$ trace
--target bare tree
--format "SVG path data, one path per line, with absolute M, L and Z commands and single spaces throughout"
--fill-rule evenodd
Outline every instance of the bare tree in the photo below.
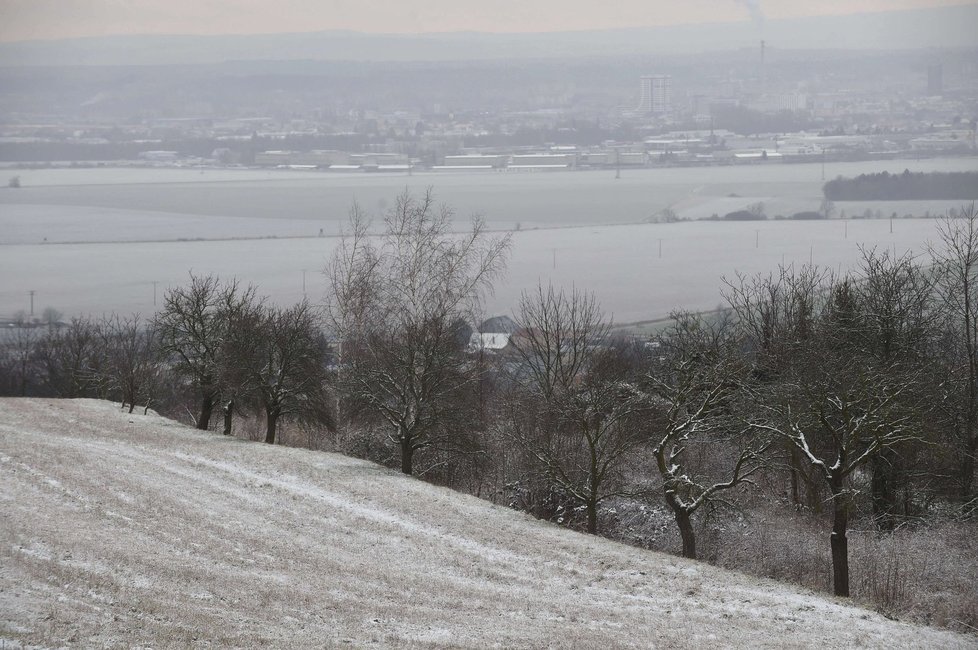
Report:
M 856 355 L 869 357 L 878 371 L 896 379 L 918 377 L 929 350 L 934 327 L 935 313 L 932 307 L 933 275 L 920 267 L 909 254 L 897 257 L 886 251 L 864 250 L 860 273 L 851 284 L 853 301 L 849 308 L 853 310 L 840 333 L 840 343 Z M 897 492 L 903 489 L 905 505 L 909 501 L 912 449 L 908 446 L 889 445 L 871 458 L 870 467 L 872 471 L 871 494 L 874 519 L 880 530 L 892 530 L 897 524 Z M 906 399 L 917 399 L 916 395 L 907 394 Z
M 155 392 L 159 387 L 163 371 L 156 332 L 152 322 L 146 322 L 137 315 L 122 317 L 116 315 L 105 319 L 99 327 L 99 341 L 105 355 L 105 363 L 99 373 L 103 387 L 118 398 L 124 408 L 128 405 L 128 412 L 132 414 L 137 403 L 142 404 L 145 412 L 149 409 Z
M 831 539 L 834 594 L 850 596 L 847 534 L 854 487 L 851 482 L 852 473 L 886 450 L 908 441 L 919 439 L 919 429 L 915 421 L 918 409 L 906 399 L 915 391 L 915 377 L 887 372 L 866 353 L 846 344 L 853 320 L 859 318 L 853 280 L 847 278 L 835 283 L 815 322 L 816 328 L 806 340 L 797 342 L 779 380 L 763 386 L 758 390 L 760 417 L 753 421 L 754 426 L 777 436 L 792 446 L 827 485 L 832 500 L 833 520 Z
M 98 395 L 98 381 L 99 373 L 104 362 L 104 349 L 100 346 L 98 325 L 87 318 L 74 318 L 64 327 L 58 328 L 50 327 L 39 343 L 38 356 L 47 389 L 56 396 L 69 398 L 90 397 Z
M 225 329 L 216 363 L 216 382 L 219 388 L 220 401 L 223 418 L 223 435 L 232 436 L 234 415 L 243 407 L 255 406 L 259 402 L 258 389 L 261 374 L 256 370 L 262 365 L 261 350 L 269 343 L 265 326 L 268 311 L 264 304 L 264 300 L 256 298 L 253 290 L 249 289 L 242 295 L 234 291 L 226 291 L 221 294 L 219 310 Z
M 368 236 L 368 220 L 356 205 L 351 211 L 351 232 L 346 236 L 327 269 L 331 290 L 329 305 L 330 321 L 342 348 L 341 386 L 357 401 L 365 404 L 388 424 L 390 438 L 399 448 L 402 473 L 413 474 L 415 452 L 451 438 L 443 426 L 452 413 L 452 397 L 476 380 L 457 340 L 455 323 L 459 318 L 471 322 L 483 296 L 503 269 L 509 238 L 489 239 L 480 220 L 474 219 L 470 233 L 452 235 L 452 210 L 437 206 L 430 190 L 418 199 L 405 191 L 384 218 L 384 232 L 376 242 Z
M 770 444 L 764 437 L 752 436 L 753 426 L 742 425 L 737 403 L 744 393 L 746 369 L 736 348 L 729 321 L 725 316 L 709 323 L 693 313 L 674 313 L 675 325 L 661 337 L 661 359 L 655 359 L 646 381 L 656 413 L 652 441 L 652 453 L 661 478 L 665 501 L 672 511 L 680 532 L 683 557 L 696 558 L 696 543 L 692 517 L 703 505 L 719 500 L 720 493 L 751 482 L 751 477 L 763 467 L 763 456 Z M 692 445 L 713 444 L 719 454 L 731 455 L 729 472 L 723 479 L 713 480 L 697 477 L 695 465 L 686 452 Z
M 937 290 L 945 317 L 946 343 L 948 347 L 946 379 L 942 386 L 947 397 L 950 424 L 956 438 L 960 462 L 957 470 L 960 495 L 966 501 L 973 496 L 975 467 L 978 454 L 978 211 L 973 203 L 970 208 L 963 209 L 962 218 L 946 220 L 939 225 L 942 246 L 931 247 L 930 254 L 938 273 Z
M 828 273 L 808 265 L 797 269 L 793 266 L 780 267 L 778 273 L 751 277 L 739 276 L 733 281 L 725 280 L 727 287 L 724 294 L 736 318 L 740 338 L 752 357 L 754 379 L 761 384 L 773 384 L 790 372 L 796 348 L 806 344 L 814 334 L 817 315 L 822 308 L 827 290 Z M 781 441 L 788 459 L 787 467 L 793 504 L 799 506 L 806 505 L 815 512 L 822 512 L 821 478 L 811 472 L 806 461 L 794 446 Z
M 623 355 L 608 345 L 608 326 L 593 295 L 572 291 L 569 295 L 550 286 L 522 296 L 517 319 L 521 328 L 513 341 L 520 360 L 517 380 L 523 391 L 514 417 L 513 431 L 519 444 L 529 452 L 544 473 L 545 480 L 585 508 L 587 532 L 596 533 L 598 508 L 602 502 L 612 497 L 633 494 L 620 475 L 620 470 L 632 451 L 648 439 L 641 415 L 649 406 L 632 382 L 634 378 Z
M 229 332 L 229 306 L 253 302 L 255 293 L 253 288 L 241 289 L 236 281 L 222 284 L 216 276 L 196 276 L 192 274 L 190 286 L 171 289 L 165 293 L 163 310 L 157 315 L 156 326 L 159 332 L 163 351 L 176 357 L 176 370 L 190 380 L 197 392 L 200 404 L 195 426 L 202 430 L 208 429 L 213 409 L 220 394 L 219 363 Z
M 289 308 L 268 307 L 261 309 L 261 318 L 255 322 L 257 336 L 249 337 L 255 344 L 255 355 L 249 359 L 248 372 L 266 418 L 266 443 L 275 444 L 277 425 L 282 416 L 300 416 L 323 412 L 326 401 L 328 348 L 313 311 L 306 300 Z
M 8 338 L 7 350 L 9 373 L 11 377 L 11 387 L 14 394 L 21 396 L 28 396 L 30 383 L 35 376 L 38 359 L 38 349 L 41 338 L 40 331 L 28 322 L 24 316 L 16 319 L 15 326 Z

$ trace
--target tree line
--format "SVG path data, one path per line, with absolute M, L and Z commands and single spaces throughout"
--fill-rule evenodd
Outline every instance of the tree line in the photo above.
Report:
M 825 199 L 833 201 L 890 200 L 978 200 L 978 172 L 912 172 L 905 170 L 900 174 L 891 174 L 885 171 L 880 173 L 862 174 L 853 178 L 838 177 L 825 183 L 823 190 Z
M 452 233 L 454 214 L 429 194 L 402 194 L 385 216 L 381 234 L 372 234 L 370 220 L 354 205 L 350 228 L 325 270 L 330 285 L 326 305 L 271 306 L 252 288 L 206 275 L 167 292 L 163 309 L 153 318 L 74 319 L 64 328 L 13 328 L 8 332 L 0 372 L 4 393 L 106 397 L 133 409 L 137 403 L 189 418 L 196 427 L 232 434 L 238 414 L 264 421 L 266 442 L 275 444 L 282 423 L 322 430 L 323 446 L 385 463 L 409 474 L 461 489 L 591 533 L 611 533 L 614 503 L 661 503 L 668 509 L 686 557 L 698 557 L 696 520 L 705 512 L 747 508 L 758 500 L 784 498 L 797 510 L 826 523 L 835 594 L 850 596 L 848 534 L 854 516 L 883 534 L 927 518 L 937 502 L 966 515 L 976 510 L 974 477 L 978 438 L 978 212 L 940 223 L 940 240 L 923 259 L 864 249 L 860 267 L 844 275 L 809 266 L 725 280 L 727 308 L 714 314 L 674 313 L 671 325 L 651 337 L 617 336 L 593 294 L 541 285 L 524 293 L 507 330 L 489 343 L 473 329 L 486 296 L 505 267 L 510 239 L 490 236 L 477 219 L 466 234 Z

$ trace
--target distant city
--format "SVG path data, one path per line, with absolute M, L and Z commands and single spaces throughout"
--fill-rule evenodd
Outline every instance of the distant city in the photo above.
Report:
M 155 67 L 135 84 L 127 67 L 92 67 L 73 69 L 74 81 L 66 85 L 62 68 L 6 69 L 0 76 L 0 163 L 30 166 L 104 164 L 164 166 L 244 166 L 353 172 L 585 170 L 680 165 L 855 160 L 975 154 L 978 113 L 978 60 L 973 51 L 950 50 L 878 53 L 798 52 L 775 49 L 762 40 L 733 52 L 663 57 L 648 61 L 633 58 L 530 60 L 515 68 L 510 62 L 367 64 L 332 62 L 276 62 Z

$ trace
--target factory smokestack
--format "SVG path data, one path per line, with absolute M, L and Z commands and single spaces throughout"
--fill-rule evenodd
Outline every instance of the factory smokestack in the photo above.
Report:
M 766 93 L 766 77 L 765 54 L 766 45 L 764 40 L 760 40 L 760 64 L 761 90 L 762 94 Z

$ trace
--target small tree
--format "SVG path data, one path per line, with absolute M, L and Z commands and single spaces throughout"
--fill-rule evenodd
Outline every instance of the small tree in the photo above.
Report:
M 746 369 L 736 348 L 729 321 L 724 317 L 710 323 L 689 312 L 674 313 L 675 325 L 661 338 L 662 357 L 654 361 L 646 380 L 655 412 L 652 440 L 652 453 L 661 478 L 664 497 L 675 518 L 681 536 L 683 557 L 696 559 L 696 543 L 692 517 L 703 505 L 719 499 L 720 493 L 751 482 L 751 477 L 763 467 L 762 458 L 769 445 L 762 437 L 750 437 L 751 426 L 742 426 L 737 402 L 744 392 Z M 723 479 L 713 481 L 696 477 L 695 465 L 685 454 L 690 445 L 712 443 L 720 453 L 732 450 L 729 474 Z
M 99 331 L 99 340 L 105 356 L 105 362 L 99 373 L 102 387 L 118 398 L 124 409 L 128 404 L 128 412 L 132 414 L 137 403 L 143 404 L 145 414 L 149 409 L 154 395 L 161 381 L 163 370 L 159 355 L 158 339 L 152 322 L 146 322 L 137 315 L 129 317 L 113 316 L 102 322 Z
M 31 381 L 35 377 L 38 363 L 38 355 L 41 338 L 39 331 L 27 321 L 26 315 L 18 314 L 15 320 L 15 326 L 7 344 L 7 352 L 9 359 L 10 374 L 12 393 L 19 396 L 25 396 L 29 394 Z
M 341 346 L 340 383 L 352 400 L 365 405 L 388 424 L 390 438 L 399 448 L 401 472 L 413 474 L 415 453 L 427 447 L 449 441 L 452 432 L 444 426 L 454 416 L 453 401 L 477 379 L 457 340 L 455 323 L 460 319 L 471 322 L 482 298 L 503 269 L 510 238 L 488 239 L 481 220 L 475 219 L 469 234 L 452 235 L 453 211 L 436 205 L 430 190 L 420 199 L 405 191 L 384 218 L 385 230 L 376 243 L 368 235 L 368 221 L 356 204 L 351 211 L 351 231 L 344 239 L 326 270 L 331 288 L 329 303 L 330 321 Z
M 240 305 L 254 302 L 254 288 L 241 289 L 236 281 L 222 284 L 216 276 L 196 276 L 192 274 L 189 287 L 180 287 L 166 291 L 163 310 L 157 316 L 156 323 L 163 351 L 176 357 L 175 369 L 190 381 L 197 393 L 200 406 L 195 422 L 196 429 L 208 430 L 213 409 L 220 394 L 220 362 L 229 337 L 230 327 L 229 313 Z
M 47 391 L 57 396 L 66 398 L 93 397 L 99 394 L 99 375 L 105 359 L 105 349 L 100 345 L 98 325 L 87 318 L 73 318 L 65 327 L 48 330 L 45 336 L 41 338 L 38 348 L 38 359 L 41 366 Z
M 252 385 L 266 416 L 266 428 L 265 443 L 275 444 L 278 421 L 283 416 L 307 416 L 324 412 L 326 400 L 328 347 L 321 333 L 315 316 L 307 301 L 303 301 L 290 308 L 264 308 L 259 320 L 254 321 L 256 336 L 248 337 L 257 345 L 248 367 Z

